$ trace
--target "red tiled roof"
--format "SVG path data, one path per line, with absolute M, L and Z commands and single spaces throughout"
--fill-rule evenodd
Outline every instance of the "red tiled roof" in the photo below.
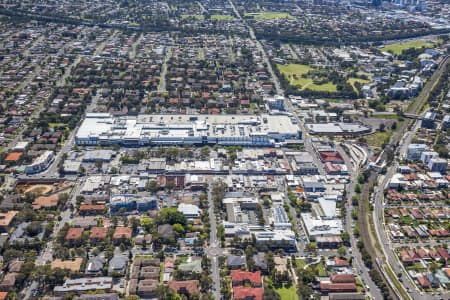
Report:
M 80 239 L 84 231 L 84 229 L 82 228 L 69 228 L 69 229 L 66 235 L 66 240 L 75 240 Z
M 23 153 L 21 152 L 13 152 L 9 153 L 5 159 L 5 161 L 10 162 L 15 162 L 17 161 L 22 157 Z
M 439 249 L 437 249 L 438 254 L 443 258 L 448 259 L 450 258 L 450 256 L 447 251 L 448 250 L 445 250 L 441 248 Z
M 234 287 L 233 290 L 233 298 L 237 300 L 245 299 L 245 300 L 249 299 L 256 300 L 262 300 L 263 298 L 264 290 L 262 287 L 258 288 L 244 287 Z
M 57 206 L 59 201 L 59 196 L 56 194 L 52 194 L 54 195 L 46 196 L 41 196 L 36 198 L 32 204 L 33 208 L 33 209 L 48 208 L 56 207 Z
M 114 232 L 113 237 L 115 239 L 126 238 L 130 238 L 132 237 L 132 233 L 131 228 L 127 227 L 117 227 Z
M 330 278 L 333 284 L 334 283 L 354 283 L 355 281 L 355 276 L 352 274 L 332 274 Z
M 261 276 L 261 272 L 259 271 L 253 272 L 249 272 L 238 270 L 232 270 L 231 274 L 232 282 L 237 282 L 248 281 L 254 284 L 261 284 L 262 281 Z
M 90 238 L 98 238 L 96 239 L 106 238 L 107 234 L 107 228 L 103 227 L 93 227 L 91 230 Z
M 339 152 L 335 151 L 323 151 L 319 152 L 320 157 L 323 162 L 324 162 L 343 161 L 343 159 Z
M 445 268 L 444 271 L 446 273 L 447 277 L 450 277 L 450 268 Z
M 179 291 L 184 289 L 185 290 L 190 294 L 197 293 L 199 293 L 199 281 L 197 280 L 189 280 L 185 281 L 169 281 L 168 286 L 168 287 L 176 292 L 180 292 Z
M 79 210 L 82 211 L 101 211 L 105 210 L 105 205 L 101 204 L 95 205 L 83 204 L 82 206 L 81 204 Z
M 322 281 L 321 283 L 320 281 L 320 289 L 321 291 L 330 292 L 356 292 L 357 290 L 356 285 L 353 283 L 334 283 Z
M 335 256 L 334 263 L 335 261 L 335 266 L 340 267 L 345 266 L 349 266 L 349 262 L 345 259 L 341 259 L 337 256 Z
M 421 275 L 417 277 L 417 279 L 419 283 L 422 287 L 430 287 L 431 283 L 430 282 L 425 276 Z

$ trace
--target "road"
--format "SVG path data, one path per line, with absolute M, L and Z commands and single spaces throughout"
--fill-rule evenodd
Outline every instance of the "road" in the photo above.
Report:
M 424 299 L 424 300 L 441 298 L 443 296 L 433 296 L 428 294 L 424 294 L 416 289 L 415 284 L 408 274 L 399 260 L 391 244 L 384 227 L 384 190 L 387 186 L 389 181 L 396 172 L 398 164 L 395 162 L 390 164 L 384 177 L 378 177 L 378 189 L 375 191 L 373 217 L 376 235 L 388 264 L 392 269 L 395 274 L 402 273 L 406 279 L 402 283 L 405 288 L 409 289 L 412 299 Z M 446 67 L 450 61 L 450 56 L 446 56 L 440 63 L 438 68 L 427 83 L 421 93 L 408 111 L 408 113 L 416 114 L 435 86 L 441 76 L 443 76 Z M 390 140 L 390 145 L 395 147 L 398 143 L 399 156 L 401 157 L 405 155 L 408 146 L 411 142 L 420 123 L 416 120 L 411 131 L 407 131 L 412 121 L 405 121 L 398 133 Z M 385 152 L 381 158 L 382 162 L 386 161 Z M 446 294 L 444 297 L 450 296 L 450 294 Z
M 141 42 L 143 38 L 143 34 L 141 33 L 131 47 L 130 51 L 129 52 L 129 57 L 132 61 L 136 57 L 137 51 L 137 47 Z
M 210 222 L 210 244 L 207 250 L 208 255 L 211 260 L 211 274 L 213 285 L 212 293 L 217 300 L 221 299 L 220 290 L 220 272 L 219 267 L 218 256 L 223 252 L 220 248 L 219 242 L 217 238 L 217 229 L 216 216 L 214 212 L 214 202 L 212 198 L 212 191 L 213 185 L 209 183 L 208 194 L 207 193 L 208 201 L 208 211 Z
M 241 20 L 243 24 L 245 24 L 249 32 L 250 37 L 255 43 L 263 58 L 265 63 L 266 63 L 268 72 L 270 73 L 272 79 L 275 86 L 275 90 L 278 95 L 284 95 L 284 93 L 283 89 L 282 89 L 278 78 L 274 72 L 272 68 L 272 66 L 268 58 L 267 54 L 265 50 L 257 38 L 256 37 L 253 28 L 247 24 L 246 20 L 242 18 L 239 12 L 236 8 L 232 0 L 228 0 L 233 10 L 237 17 Z
M 160 75 L 160 80 L 158 88 L 158 91 L 161 93 L 166 92 L 166 76 L 168 68 L 167 64 L 172 55 L 172 49 L 169 45 L 166 49 L 166 53 L 163 62 Z
M 352 202 L 352 198 L 355 194 L 354 190 L 360 170 L 357 165 L 352 164 L 351 158 L 349 158 L 345 151 L 340 145 L 336 144 L 336 149 L 341 153 L 350 175 L 349 183 L 346 187 L 346 199 L 345 206 L 346 204 L 345 224 L 344 222 L 345 231 L 350 234 L 350 242 L 352 251 L 353 261 L 353 265 L 361 277 L 364 284 L 369 286 L 370 290 L 366 293 L 374 299 L 381 299 L 383 298 L 379 289 L 373 281 L 369 274 L 368 270 L 365 266 L 361 254 L 358 249 L 357 245 L 357 241 L 353 233 L 352 223 L 354 222 L 352 218 L 353 207 Z

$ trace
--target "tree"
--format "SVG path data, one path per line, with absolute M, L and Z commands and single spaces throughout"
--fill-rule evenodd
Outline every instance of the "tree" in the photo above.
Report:
M 140 223 L 139 219 L 138 219 L 134 217 L 133 216 L 130 220 L 130 222 L 133 233 L 136 233 L 138 230 L 138 226 L 139 228 Z
M 342 246 L 338 248 L 337 251 L 338 255 L 342 258 L 344 258 L 346 256 L 347 252 L 346 247 Z
M 141 218 L 140 223 L 142 224 L 140 224 L 147 232 L 151 232 L 152 226 L 153 228 L 153 223 L 152 219 L 150 219 L 147 215 L 143 215 Z
M 342 232 L 341 237 L 343 241 L 343 242 L 345 245 L 349 245 L 350 243 L 350 235 L 347 231 L 343 231 L 345 232 Z
M 274 290 L 266 285 L 264 288 L 263 300 L 281 300 L 281 296 Z
M 158 299 L 174 300 L 178 300 L 179 299 L 179 295 L 177 294 L 172 290 L 166 286 L 164 285 L 160 285 L 159 287 L 158 285 L 157 291 Z
M 98 159 L 98 160 L 95 161 L 95 167 L 96 167 L 98 172 L 100 172 L 102 169 L 102 165 L 103 165 L 102 161 Z
M 62 193 L 58 195 L 58 200 L 61 202 L 66 202 L 69 198 L 69 194 L 65 193 Z
M 26 234 L 31 237 L 35 237 L 36 236 L 41 232 L 42 228 L 42 227 L 39 221 L 33 221 L 35 222 L 31 222 L 25 229 Z
M 173 229 L 177 235 L 178 236 L 183 236 L 185 232 L 185 230 L 183 226 L 184 225 L 178 224 L 180 223 L 176 223 L 173 225 Z
M 160 187 L 156 180 L 151 180 L 147 182 L 146 186 L 146 190 L 149 192 L 156 193 L 159 189 Z
M 268 271 L 270 274 L 275 267 L 274 256 L 272 251 L 270 251 L 266 253 L 266 256 L 267 268 Z
M 171 208 L 162 208 L 160 212 L 156 218 L 156 223 L 161 225 L 162 224 L 169 224 L 173 225 L 177 223 L 183 226 L 187 224 L 187 220 L 185 216 L 175 208 L 173 207 L 169 207 Z
M 210 153 L 210 148 L 207 146 L 205 146 L 200 149 L 200 155 L 201 159 L 205 159 L 209 157 Z
M 305 251 L 312 254 L 316 254 L 318 250 L 317 244 L 313 242 L 310 243 L 305 246 Z

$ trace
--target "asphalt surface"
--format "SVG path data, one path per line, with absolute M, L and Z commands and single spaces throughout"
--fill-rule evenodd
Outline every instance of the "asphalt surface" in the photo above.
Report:
M 346 188 L 346 207 L 345 222 L 344 227 L 346 232 L 350 233 L 350 240 L 352 253 L 351 254 L 353 258 L 353 265 L 357 272 L 361 278 L 365 287 L 368 286 L 370 290 L 365 292 L 370 296 L 375 299 L 383 299 L 382 295 L 379 289 L 373 281 L 370 276 L 367 268 L 366 268 L 361 255 L 357 246 L 357 241 L 353 233 L 353 228 L 352 224 L 355 222 L 352 218 L 353 207 L 351 198 L 355 195 L 354 189 L 357 182 L 357 177 L 360 171 L 360 169 L 353 164 L 351 159 L 340 145 L 336 144 L 336 149 L 341 153 L 350 175 L 349 183 Z
M 221 252 L 220 246 L 219 242 L 217 238 L 217 228 L 216 217 L 214 211 L 214 202 L 212 198 L 212 184 L 210 184 L 208 190 L 208 210 L 210 222 L 210 247 L 206 250 L 211 260 L 211 274 L 212 278 L 213 286 L 212 292 L 214 296 L 214 299 L 221 300 L 220 289 L 220 273 L 218 260 L 218 256 Z

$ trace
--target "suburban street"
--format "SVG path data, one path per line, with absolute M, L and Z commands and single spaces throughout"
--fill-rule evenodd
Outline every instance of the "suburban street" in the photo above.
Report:
M 212 198 L 212 189 L 213 183 L 210 183 L 208 189 L 208 195 L 207 193 L 208 201 L 208 211 L 210 222 L 210 243 L 207 252 L 211 261 L 211 273 L 213 285 L 213 294 L 216 299 L 221 299 L 220 294 L 220 272 L 219 267 L 218 256 L 222 254 L 222 250 L 220 247 L 220 243 L 217 237 L 217 231 L 216 216 L 214 212 L 214 202 Z

